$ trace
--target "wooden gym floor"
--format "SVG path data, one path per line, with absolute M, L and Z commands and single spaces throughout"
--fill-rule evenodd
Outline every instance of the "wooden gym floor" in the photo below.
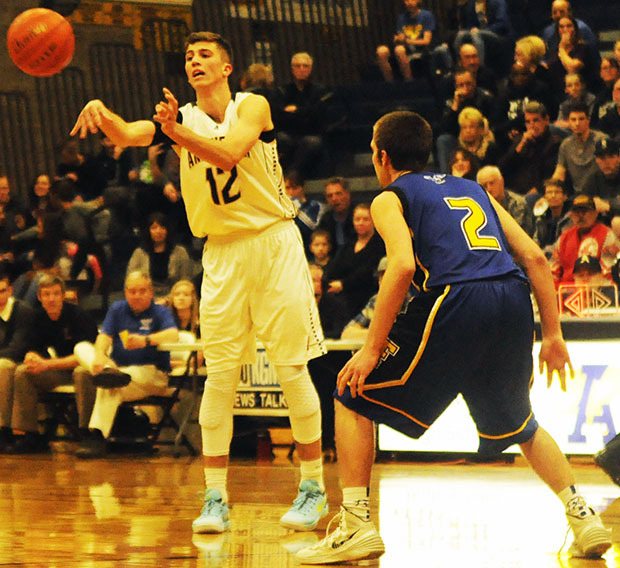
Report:
M 222 535 L 192 535 L 191 522 L 200 510 L 203 476 L 199 458 L 175 458 L 163 451 L 152 457 L 115 456 L 90 462 L 76 460 L 70 452 L 57 446 L 53 454 L 21 457 L 0 456 L 0 566 L 93 567 L 141 566 L 282 568 L 297 565 L 291 552 L 320 538 L 324 532 L 294 533 L 279 526 L 278 519 L 292 501 L 296 488 L 297 470 L 280 450 L 274 462 L 233 461 L 230 471 L 231 531 Z M 514 464 L 471 464 L 464 461 L 447 463 L 385 463 L 376 465 L 373 478 L 374 516 L 378 521 L 388 551 L 379 562 L 380 567 L 449 568 L 454 567 L 497 568 L 620 567 L 620 490 L 585 457 L 574 463 L 580 488 L 613 531 L 614 547 L 599 561 L 572 559 L 567 556 L 567 544 L 559 554 L 567 528 L 560 504 L 518 458 Z M 340 498 L 336 464 L 327 464 L 326 479 L 332 512 L 336 512 Z

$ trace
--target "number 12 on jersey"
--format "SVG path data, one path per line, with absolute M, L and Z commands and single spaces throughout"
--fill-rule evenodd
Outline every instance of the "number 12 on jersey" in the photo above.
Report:
M 235 165 L 229 173 L 221 169 L 211 167 L 206 170 L 206 179 L 209 185 L 212 199 L 215 205 L 225 205 L 233 202 L 241 197 L 241 191 L 239 187 L 235 188 L 237 193 L 232 193 L 234 183 L 237 178 L 237 170 Z

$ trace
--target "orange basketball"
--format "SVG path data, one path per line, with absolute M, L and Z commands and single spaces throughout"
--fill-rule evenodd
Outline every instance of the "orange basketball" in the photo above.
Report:
M 9 55 L 17 67 L 27 74 L 37 77 L 46 77 L 56 74 L 69 64 L 73 56 L 75 44 L 75 37 L 70 23 L 62 16 L 55 11 L 43 8 L 33 8 L 23 12 L 15 18 L 8 29 L 7 38 L 7 44 Z

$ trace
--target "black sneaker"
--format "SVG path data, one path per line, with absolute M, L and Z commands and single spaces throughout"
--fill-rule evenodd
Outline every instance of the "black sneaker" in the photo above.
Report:
M 83 459 L 94 459 L 104 457 L 107 455 L 107 443 L 100 431 L 96 430 L 91 432 L 89 436 L 81 442 L 76 452 L 76 457 Z
M 100 373 L 92 376 L 92 381 L 95 386 L 101 388 L 117 388 L 127 386 L 131 380 L 131 376 L 117 369 L 111 368 L 106 368 Z
M 49 444 L 47 439 L 43 436 L 41 434 L 28 432 L 22 436 L 16 436 L 13 443 L 5 448 L 5 453 L 10 454 L 28 454 L 45 453 L 49 451 Z

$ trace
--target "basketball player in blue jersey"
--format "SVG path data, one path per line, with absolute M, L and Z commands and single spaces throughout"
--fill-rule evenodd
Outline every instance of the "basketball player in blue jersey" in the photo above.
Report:
M 297 530 L 313 530 L 328 510 L 322 471 L 320 403 L 306 366 L 308 360 L 325 352 L 312 284 L 299 233 L 294 221 L 296 211 L 285 191 L 282 172 L 277 156 L 274 127 L 266 98 L 255 94 L 239 93 L 233 97 L 227 80 L 232 71 L 231 45 L 218 34 L 207 32 L 191 33 L 186 43 L 185 68 L 188 80 L 195 90 L 197 101 L 181 108 L 171 91 L 164 89 L 164 99 L 155 106 L 154 122 L 145 120 L 128 123 L 97 99 L 85 104 L 71 133 L 82 137 L 101 130 L 118 146 L 148 145 L 168 139 L 180 155 L 182 193 L 193 235 L 208 238 L 203 255 L 204 274 L 200 312 L 201 331 L 208 374 L 200 410 L 206 494 L 201 514 L 193 523 L 194 533 L 221 533 L 229 528 L 227 485 L 228 456 L 233 426 L 232 408 L 242 364 L 254 361 L 257 336 L 262 342 L 288 402 L 292 430 L 301 463 L 301 483 L 292 507 L 280 518 L 283 526 Z
M 384 543 L 369 517 L 369 486 L 374 453 L 374 422 L 382 422 L 412 437 L 420 437 L 456 397 L 462 393 L 479 433 L 479 452 L 493 455 L 517 443 L 537 475 L 561 498 L 574 536 L 572 554 L 597 558 L 611 546 L 610 533 L 577 491 L 569 464 L 551 436 L 537 424 L 530 405 L 529 390 L 533 370 L 532 351 L 534 325 L 530 294 L 531 287 L 539 308 L 543 335 L 539 361 L 541 373 L 545 367 L 549 384 L 556 373 L 564 390 L 567 372 L 573 372 L 560 326 L 552 277 L 544 254 L 502 207 L 471 180 L 423 172 L 432 146 L 432 128 L 418 114 L 402 111 L 387 114 L 375 124 L 371 146 L 375 171 L 383 191 L 373 200 L 371 212 L 375 226 L 385 242 L 388 260 L 366 343 L 339 372 L 336 397 L 336 433 L 343 497 L 338 527 L 317 544 L 299 551 L 296 556 L 304 564 L 324 564 L 378 557 L 384 552 Z M 399 311 L 411 285 L 413 297 L 405 310 Z

